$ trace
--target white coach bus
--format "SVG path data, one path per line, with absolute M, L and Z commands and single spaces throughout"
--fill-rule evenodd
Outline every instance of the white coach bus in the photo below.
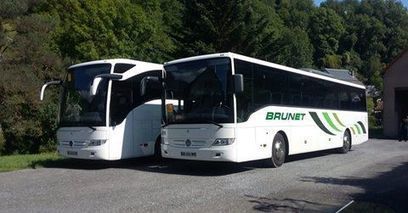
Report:
M 113 59 L 88 62 L 74 65 L 69 67 L 64 81 L 54 81 L 45 83 L 41 91 L 41 101 L 46 87 L 53 84 L 61 85 L 61 98 L 59 118 L 59 128 L 57 132 L 58 145 L 57 149 L 61 155 L 72 158 L 107 160 L 114 160 L 160 154 L 161 100 L 161 88 L 151 91 L 147 94 L 142 96 L 140 92 L 140 81 L 147 76 L 161 76 L 163 68 L 162 64 L 157 64 L 125 59 Z
M 162 129 L 162 156 L 166 158 L 211 161 L 223 161 L 240 162 L 263 159 L 275 168 L 281 166 L 287 156 L 296 154 L 336 148 L 341 152 L 346 153 L 353 146 L 368 140 L 365 87 L 360 85 L 309 72 L 288 67 L 236 54 L 232 53 L 221 53 L 187 58 L 169 62 L 164 65 L 166 73 L 164 80 L 166 101 L 165 123 Z

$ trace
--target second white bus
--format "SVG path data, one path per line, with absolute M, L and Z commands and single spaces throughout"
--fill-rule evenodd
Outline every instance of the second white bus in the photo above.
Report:
M 366 101 L 364 86 L 309 72 L 288 67 L 236 54 L 232 53 L 220 53 L 193 57 L 172 61 L 165 64 L 166 75 L 164 80 L 166 100 L 166 121 L 162 131 L 162 157 L 192 160 L 241 162 L 264 159 L 273 167 L 280 167 L 289 155 L 336 148 L 341 152 L 345 153 L 353 146 L 368 140 Z M 179 103 L 175 107 L 172 103 Z
M 112 59 L 105 60 L 93 61 L 74 65 L 69 67 L 64 81 L 54 81 L 46 83 L 43 87 L 41 93 L 42 100 L 46 86 L 54 84 L 61 85 L 61 98 L 59 118 L 59 127 L 57 131 L 58 151 L 61 155 L 72 158 L 99 160 L 116 160 L 153 155 L 160 156 L 161 102 L 161 88 L 151 90 L 147 95 L 141 95 L 140 88 L 140 83 L 145 76 L 162 76 L 163 65 L 127 59 Z

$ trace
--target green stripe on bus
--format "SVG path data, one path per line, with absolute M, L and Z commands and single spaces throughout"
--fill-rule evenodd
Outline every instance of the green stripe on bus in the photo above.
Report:
M 367 133 L 366 129 L 364 125 L 361 121 L 358 121 L 359 126 L 360 125 L 363 132 L 365 135 Z
M 342 127 L 346 127 L 340 120 L 337 114 L 338 113 L 333 113 L 335 119 Z
M 361 133 L 359 126 L 356 124 L 354 124 L 354 125 L 357 130 L 358 134 L 362 134 Z
M 353 135 L 356 134 L 354 128 L 352 127 L 350 127 L 353 133 Z
M 330 135 L 335 135 L 326 128 L 318 117 L 317 113 L 313 112 L 309 112 L 309 113 L 314 121 L 318 126 L 321 130 Z
M 341 130 L 336 127 L 333 122 L 330 118 L 327 112 L 323 112 L 323 115 L 327 123 L 335 130 L 339 132 L 341 132 Z

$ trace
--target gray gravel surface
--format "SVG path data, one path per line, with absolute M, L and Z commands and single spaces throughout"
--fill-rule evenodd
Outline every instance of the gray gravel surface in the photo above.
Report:
M 261 162 L 251 162 L 238 164 L 228 163 L 189 162 L 170 160 L 156 162 L 149 158 L 145 158 L 114 162 L 65 160 L 51 163 L 37 162 L 46 168 L 29 169 L 0 174 L 0 212 L 192 212 L 251 212 L 255 211 L 314 212 L 334 212 L 352 200 L 379 204 L 397 212 L 408 212 L 408 143 L 386 140 L 372 140 L 355 147 L 348 154 L 339 154 L 329 151 L 293 156 L 279 169 L 265 168 Z

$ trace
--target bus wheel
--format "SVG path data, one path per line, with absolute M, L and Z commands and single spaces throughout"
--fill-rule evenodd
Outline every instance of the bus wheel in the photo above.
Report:
M 350 150 L 351 146 L 351 137 L 350 132 L 346 130 L 344 133 L 343 138 L 343 146 L 337 150 L 341 153 L 346 153 Z
M 282 166 L 282 165 L 285 161 L 286 155 L 286 149 L 287 149 L 285 140 L 284 136 L 280 133 L 277 133 L 274 138 L 273 140 L 272 147 L 272 156 L 268 161 L 269 166 L 276 168 Z
M 161 150 L 161 136 L 159 136 L 156 140 L 154 150 L 154 158 L 158 160 L 161 160 L 162 159 Z

